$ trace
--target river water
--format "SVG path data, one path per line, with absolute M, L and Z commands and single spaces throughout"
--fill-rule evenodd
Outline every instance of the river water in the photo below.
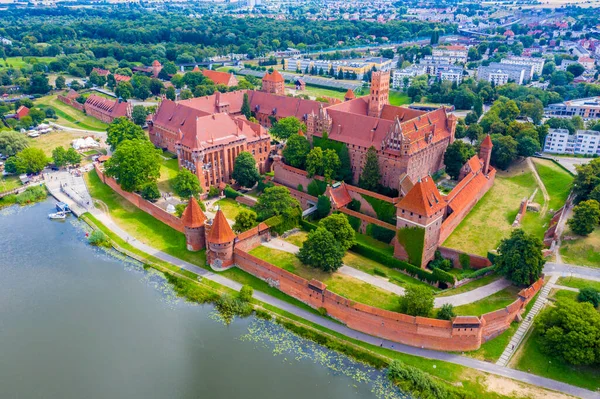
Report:
M 65 222 L 49 221 L 46 215 L 53 210 L 53 200 L 31 206 L 6 208 L 0 211 L 0 398 L 94 399 L 99 398 L 209 398 L 289 399 L 320 398 L 336 399 L 361 398 L 405 398 L 387 380 L 385 373 L 360 364 L 292 334 L 274 323 L 253 318 L 237 319 L 227 327 L 220 320 L 212 306 L 191 304 L 177 298 L 160 273 L 146 270 L 138 263 L 88 245 L 85 236 L 86 225 L 70 216 Z

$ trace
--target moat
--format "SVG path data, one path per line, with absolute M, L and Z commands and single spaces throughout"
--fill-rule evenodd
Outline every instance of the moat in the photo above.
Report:
M 54 201 L 49 200 L 29 207 L 11 207 L 0 211 L 0 357 L 0 398 L 200 398 L 333 398 L 400 398 L 405 397 L 389 384 L 384 371 L 377 371 L 297 337 L 275 324 L 254 318 L 238 319 L 226 327 L 212 306 L 196 306 L 178 299 L 159 273 L 145 270 L 142 265 L 88 245 L 85 236 L 86 226 L 71 216 L 64 222 L 49 221 L 46 215 L 53 210 Z

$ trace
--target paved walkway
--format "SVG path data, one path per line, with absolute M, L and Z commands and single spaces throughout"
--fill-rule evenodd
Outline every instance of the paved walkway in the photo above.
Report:
M 544 184 L 538 173 L 538 172 L 530 156 L 527 159 L 527 163 L 534 176 L 536 180 L 538 185 L 543 193 L 544 203 L 540 211 L 540 213 L 543 217 L 546 213 L 549 205 L 550 197 Z
M 88 211 L 92 206 L 92 200 L 88 192 L 85 182 L 81 173 L 78 174 L 74 171 L 69 171 L 62 169 L 58 171 L 53 171 L 47 170 L 43 172 L 44 181 L 49 192 L 59 201 L 67 203 L 72 211 L 78 216 Z
M 509 361 L 517 350 L 530 328 L 535 318 L 547 302 L 547 297 L 554 285 L 554 283 L 559 279 L 558 275 L 553 275 L 546 285 L 542 289 L 536 301 L 525 319 L 520 323 L 519 327 L 513 336 L 496 364 L 500 366 L 508 366 Z
M 253 297 L 260 301 L 291 313 L 308 321 L 349 337 L 374 345 L 379 346 L 399 352 L 430 359 L 443 361 L 468 367 L 492 374 L 513 379 L 522 382 L 588 399 L 600 399 L 600 394 L 564 383 L 546 378 L 496 365 L 491 363 L 455 354 L 413 347 L 371 336 L 351 329 L 341 324 L 300 308 L 261 292 L 255 290 Z M 108 228 L 131 245 L 151 255 L 225 286 L 237 290 L 241 289 L 241 284 L 157 250 L 133 238 L 114 223 L 110 217 L 97 209 L 92 209 L 91 213 Z
M 49 122 L 49 126 L 50 125 L 60 130 L 68 131 L 69 132 L 82 133 L 96 136 L 101 138 L 106 139 L 107 135 L 108 134 L 104 131 L 98 131 L 76 128 L 74 128 L 61 125 L 58 124 L 53 122 Z
M 501 278 L 491 283 L 464 293 L 443 297 L 437 297 L 434 301 L 434 307 L 439 308 L 445 304 L 450 304 L 454 306 L 459 306 L 469 304 L 485 298 L 494 294 L 506 288 L 511 285 L 511 282 L 503 278 Z

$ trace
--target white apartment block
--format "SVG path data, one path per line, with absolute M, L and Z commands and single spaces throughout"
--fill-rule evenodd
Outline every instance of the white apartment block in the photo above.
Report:
M 543 69 L 545 62 L 545 58 L 523 57 L 511 56 L 500 61 L 503 64 L 533 66 L 533 71 L 531 77 L 533 79 L 533 74 L 537 74 L 538 76 L 542 76 Z
M 445 70 L 441 70 L 438 75 L 441 81 L 450 81 L 454 83 L 459 84 L 462 82 L 463 76 L 463 68 L 452 68 Z
M 392 75 L 392 87 L 395 89 L 401 89 L 405 88 L 405 79 L 409 79 L 408 80 L 410 86 L 410 82 L 414 77 L 426 74 L 427 72 L 425 67 L 420 65 L 413 65 L 401 70 L 395 70 Z
M 560 154 L 596 155 L 600 155 L 600 132 L 589 130 L 577 130 L 574 135 L 570 135 L 568 129 L 550 129 L 544 144 L 544 152 Z
M 529 81 L 532 75 L 533 66 L 504 64 L 493 62 L 488 66 L 480 66 L 477 70 L 477 79 L 487 81 L 496 85 L 500 85 L 505 84 L 511 81 L 521 85 Z
M 432 50 L 432 55 L 435 57 L 449 57 L 452 63 L 466 63 L 468 59 L 468 50 L 465 46 L 459 45 L 452 45 L 450 46 L 441 46 L 437 47 Z

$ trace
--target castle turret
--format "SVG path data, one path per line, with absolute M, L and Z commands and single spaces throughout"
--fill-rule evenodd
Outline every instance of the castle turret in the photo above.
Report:
M 457 124 L 457 118 L 454 114 L 450 113 L 447 117 L 447 121 L 448 129 L 450 133 L 450 144 L 452 144 L 455 140 L 455 132 Z
M 235 235 L 222 211 L 218 210 L 211 224 L 207 224 L 206 232 L 207 252 L 207 263 L 216 268 L 221 268 L 233 265 L 233 255 Z
M 159 74 L 162 69 L 162 67 L 161 63 L 157 60 L 155 60 L 152 64 L 152 73 L 154 77 L 158 77 Z
M 486 176 L 489 171 L 491 156 L 493 146 L 491 138 L 489 134 L 487 134 L 480 146 L 479 154 L 479 158 L 483 161 L 483 172 Z
M 191 197 L 183 213 L 181 218 L 185 231 L 187 249 L 191 251 L 198 251 L 201 249 L 205 248 L 206 243 L 205 234 L 205 223 L 207 219 L 195 198 Z
M 344 100 L 347 101 L 351 100 L 356 98 L 354 92 L 353 93 L 352 89 L 348 89 L 344 97 Z
M 372 72 L 370 93 L 368 115 L 370 116 L 379 118 L 384 105 L 389 104 L 389 91 L 390 71 L 376 71 Z

